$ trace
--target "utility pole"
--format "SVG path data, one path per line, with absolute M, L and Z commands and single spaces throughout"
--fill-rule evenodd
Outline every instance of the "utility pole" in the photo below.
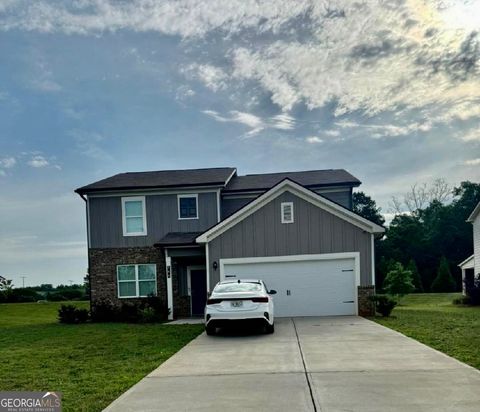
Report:
M 70 286 L 73 284 L 73 280 L 69 280 Z
M 21 276 L 22 280 L 22 287 L 25 288 L 25 280 L 26 276 Z

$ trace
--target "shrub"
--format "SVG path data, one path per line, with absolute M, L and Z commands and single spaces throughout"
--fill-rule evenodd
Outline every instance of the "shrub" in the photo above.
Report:
M 455 291 L 456 287 L 456 283 L 451 274 L 448 262 L 446 258 L 442 255 L 439 266 L 438 273 L 431 286 L 431 292 L 451 292 Z
M 136 302 L 135 303 L 129 302 L 124 302 L 120 307 L 118 320 L 129 323 L 136 323 L 140 321 L 141 304 Z
M 455 305 L 469 305 L 471 301 L 471 299 L 467 296 L 463 296 L 458 298 L 453 299 L 452 303 Z
M 412 284 L 413 284 L 415 288 L 415 292 L 422 293 L 424 290 L 422 283 L 422 281 L 419 273 L 418 268 L 414 259 L 411 259 L 408 264 L 406 268 L 407 270 L 411 272 L 412 276 Z
M 93 322 L 113 322 L 118 320 L 119 316 L 119 310 L 112 302 L 108 300 L 102 299 L 92 303 L 91 314 L 91 318 Z
M 480 304 L 480 277 L 477 277 L 474 281 L 469 283 L 470 284 L 466 284 L 466 293 L 468 300 L 468 304 L 475 306 L 479 306 Z
M 386 295 L 382 295 L 378 294 L 370 297 L 370 300 L 374 303 L 376 312 L 380 313 L 383 317 L 388 317 L 391 313 L 394 308 L 397 304 L 397 301 Z
M 143 323 L 152 323 L 158 321 L 158 317 L 157 314 L 153 308 L 148 306 L 139 310 L 139 321 Z
M 89 312 L 87 309 L 79 309 L 72 305 L 62 305 L 58 311 L 58 318 L 61 323 L 71 324 L 84 323 L 88 320 Z
M 169 312 L 168 308 L 166 304 L 162 299 L 157 296 L 151 295 L 149 295 L 146 300 L 145 303 L 145 308 L 152 308 L 155 314 L 156 319 L 154 320 L 159 321 L 167 320 Z
M 407 294 L 412 292 L 415 288 L 412 282 L 412 272 L 405 269 L 401 263 L 397 262 L 393 267 L 393 269 L 388 272 L 384 282 L 384 288 L 387 293 L 391 295 L 395 295 L 399 297 L 402 297 Z
M 88 310 L 86 309 L 76 309 L 76 315 L 78 322 L 79 323 L 83 323 L 87 322 L 88 319 L 90 314 Z
M 115 306 L 111 301 L 105 300 L 100 300 L 93 303 L 91 315 L 92 321 L 97 322 L 126 322 L 130 323 L 147 322 L 156 322 L 166 320 L 168 315 L 168 310 L 163 300 L 156 296 L 152 295 L 144 299 L 131 302 L 122 302 L 119 306 Z

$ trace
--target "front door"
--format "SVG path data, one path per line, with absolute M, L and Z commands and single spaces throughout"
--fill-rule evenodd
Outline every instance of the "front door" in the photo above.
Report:
M 192 315 L 197 316 L 203 316 L 207 297 L 206 276 L 206 271 L 204 268 L 200 269 L 194 268 L 189 269 L 190 276 L 191 294 L 191 301 Z

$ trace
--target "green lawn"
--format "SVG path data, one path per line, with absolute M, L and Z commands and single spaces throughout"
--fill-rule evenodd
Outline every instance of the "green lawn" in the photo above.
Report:
M 402 299 L 401 304 L 394 309 L 390 318 L 375 318 L 374 320 L 383 325 L 391 328 L 447 354 L 480 370 L 480 307 L 457 306 L 452 304 L 452 300 L 461 294 L 412 294 Z
M 122 324 L 118 323 L 67 325 L 57 323 L 57 310 L 61 303 L 28 303 L 24 304 L 0 304 L 0 357 L 2 364 L 0 370 L 0 390 L 22 390 L 59 391 L 63 393 L 63 411 L 100 411 L 127 389 L 175 353 L 202 331 L 202 325 Z M 88 302 L 68 302 L 83 307 L 88 307 Z

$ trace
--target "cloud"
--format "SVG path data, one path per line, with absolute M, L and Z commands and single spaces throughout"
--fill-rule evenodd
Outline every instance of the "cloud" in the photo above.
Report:
M 201 64 L 193 63 L 181 69 L 181 72 L 188 77 L 192 79 L 197 79 L 201 81 L 204 85 L 210 89 L 215 92 L 222 89 L 226 88 L 226 83 L 227 75 L 222 68 L 207 64 Z
M 30 166 L 34 168 L 42 168 L 50 165 L 49 161 L 44 157 L 40 155 L 35 155 L 37 156 L 34 156 L 26 163 Z
M 306 143 L 314 144 L 318 144 L 323 143 L 323 139 L 317 136 L 310 136 L 305 138 L 305 140 L 308 142 Z
M 82 155 L 98 160 L 109 161 L 112 159 L 112 156 L 102 147 L 106 139 L 102 134 L 96 132 L 92 132 L 79 129 L 74 129 L 69 132 L 69 135 L 72 137 L 77 149 L 79 150 Z
M 469 130 L 464 131 L 462 130 L 458 132 L 457 132 L 456 136 L 462 140 L 466 142 L 470 142 L 479 141 L 480 143 L 480 124 L 479 127 Z
M 187 54 L 195 54 L 199 44 L 204 51 L 211 43 L 212 49 L 202 54 L 202 63 L 183 64 L 180 71 L 189 78 L 198 80 L 213 91 L 234 91 L 247 85 L 259 95 L 267 95 L 280 111 L 287 113 L 295 108 L 304 106 L 311 110 L 333 105 L 336 117 L 359 112 L 369 117 L 388 112 L 398 114 L 398 123 L 415 112 L 419 120 L 428 120 L 429 124 L 448 123 L 459 115 L 465 118 L 479 116 L 480 96 L 480 39 L 478 19 L 480 4 L 474 1 L 412 0 L 391 3 L 379 0 L 356 2 L 349 0 L 301 0 L 293 2 L 286 0 L 236 0 L 224 1 L 182 0 L 113 2 L 108 0 L 90 0 L 57 2 L 45 0 L 33 2 L 25 0 L 5 4 L 0 19 L 1 29 L 89 35 L 124 30 L 139 32 L 157 32 L 186 40 L 184 49 Z M 48 76 L 39 79 L 38 87 L 52 92 L 62 87 Z M 392 129 L 390 135 L 403 135 Z M 209 56 L 217 56 L 209 62 Z
M 468 166 L 475 166 L 480 165 L 480 158 L 475 158 L 477 159 L 473 159 L 467 160 L 463 163 Z
M 13 157 L 6 157 L 1 159 L 0 160 L 0 168 L 3 168 L 8 169 L 14 167 L 16 163 L 16 159 Z
M 284 130 L 292 130 L 295 126 L 295 118 L 286 114 L 280 114 L 265 118 L 249 113 L 237 111 L 231 111 L 226 115 L 220 115 L 217 111 L 209 110 L 205 110 L 202 112 L 220 122 L 230 122 L 245 125 L 251 129 L 243 136 L 247 137 L 251 137 L 256 135 L 260 132 L 267 129 Z

